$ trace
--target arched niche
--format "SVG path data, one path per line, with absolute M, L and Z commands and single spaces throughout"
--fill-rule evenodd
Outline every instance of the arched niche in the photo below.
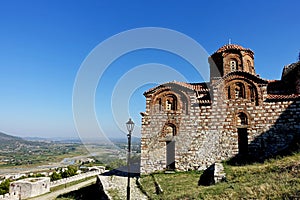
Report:
M 157 93 L 153 95 L 150 105 L 150 108 L 152 112 L 181 112 L 184 114 L 188 114 L 190 104 L 189 101 L 189 97 L 185 94 L 183 92 L 177 91 L 168 90 L 166 91 L 162 91 Z

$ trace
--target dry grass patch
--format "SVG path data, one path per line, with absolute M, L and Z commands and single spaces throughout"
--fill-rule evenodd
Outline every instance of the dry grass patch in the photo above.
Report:
M 152 199 L 289 199 L 300 198 L 300 153 L 294 155 L 282 158 L 268 160 L 263 164 L 255 164 L 243 166 L 235 166 L 225 165 L 225 169 L 227 178 L 227 182 L 223 182 L 212 186 L 198 186 L 198 182 L 201 172 L 184 172 L 172 174 L 165 174 L 163 173 L 153 174 L 157 182 L 163 190 L 163 194 L 157 194 L 155 188 L 154 179 L 150 176 L 145 176 L 141 178 L 142 187 Z

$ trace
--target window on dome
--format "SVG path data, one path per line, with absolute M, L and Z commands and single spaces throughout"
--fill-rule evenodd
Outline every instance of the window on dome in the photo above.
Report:
M 234 60 L 230 60 L 230 70 L 232 71 L 236 71 L 237 69 L 237 62 Z
M 251 64 L 250 60 L 247 60 L 247 67 L 250 73 L 253 73 Z

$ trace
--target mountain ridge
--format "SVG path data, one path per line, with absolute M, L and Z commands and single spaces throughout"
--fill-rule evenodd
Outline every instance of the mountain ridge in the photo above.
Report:
M 14 136 L 1 132 L 0 133 L 0 142 L 5 141 L 26 141 L 20 137 Z

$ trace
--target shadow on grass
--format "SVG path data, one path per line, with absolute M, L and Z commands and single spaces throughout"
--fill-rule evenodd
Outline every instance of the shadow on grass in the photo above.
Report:
M 75 191 L 70 192 L 65 194 L 59 195 L 57 198 L 58 200 L 68 198 L 66 199 L 81 200 L 108 200 L 108 199 L 107 195 L 99 190 L 99 186 L 97 184 L 93 184 L 93 185 L 88 186 Z
M 127 166 L 122 166 L 116 169 L 113 169 L 109 171 L 102 174 L 102 175 L 109 176 L 113 176 L 111 175 L 118 176 L 127 177 L 128 175 L 128 170 Z M 130 177 L 140 177 L 140 163 L 132 163 L 130 169 Z

